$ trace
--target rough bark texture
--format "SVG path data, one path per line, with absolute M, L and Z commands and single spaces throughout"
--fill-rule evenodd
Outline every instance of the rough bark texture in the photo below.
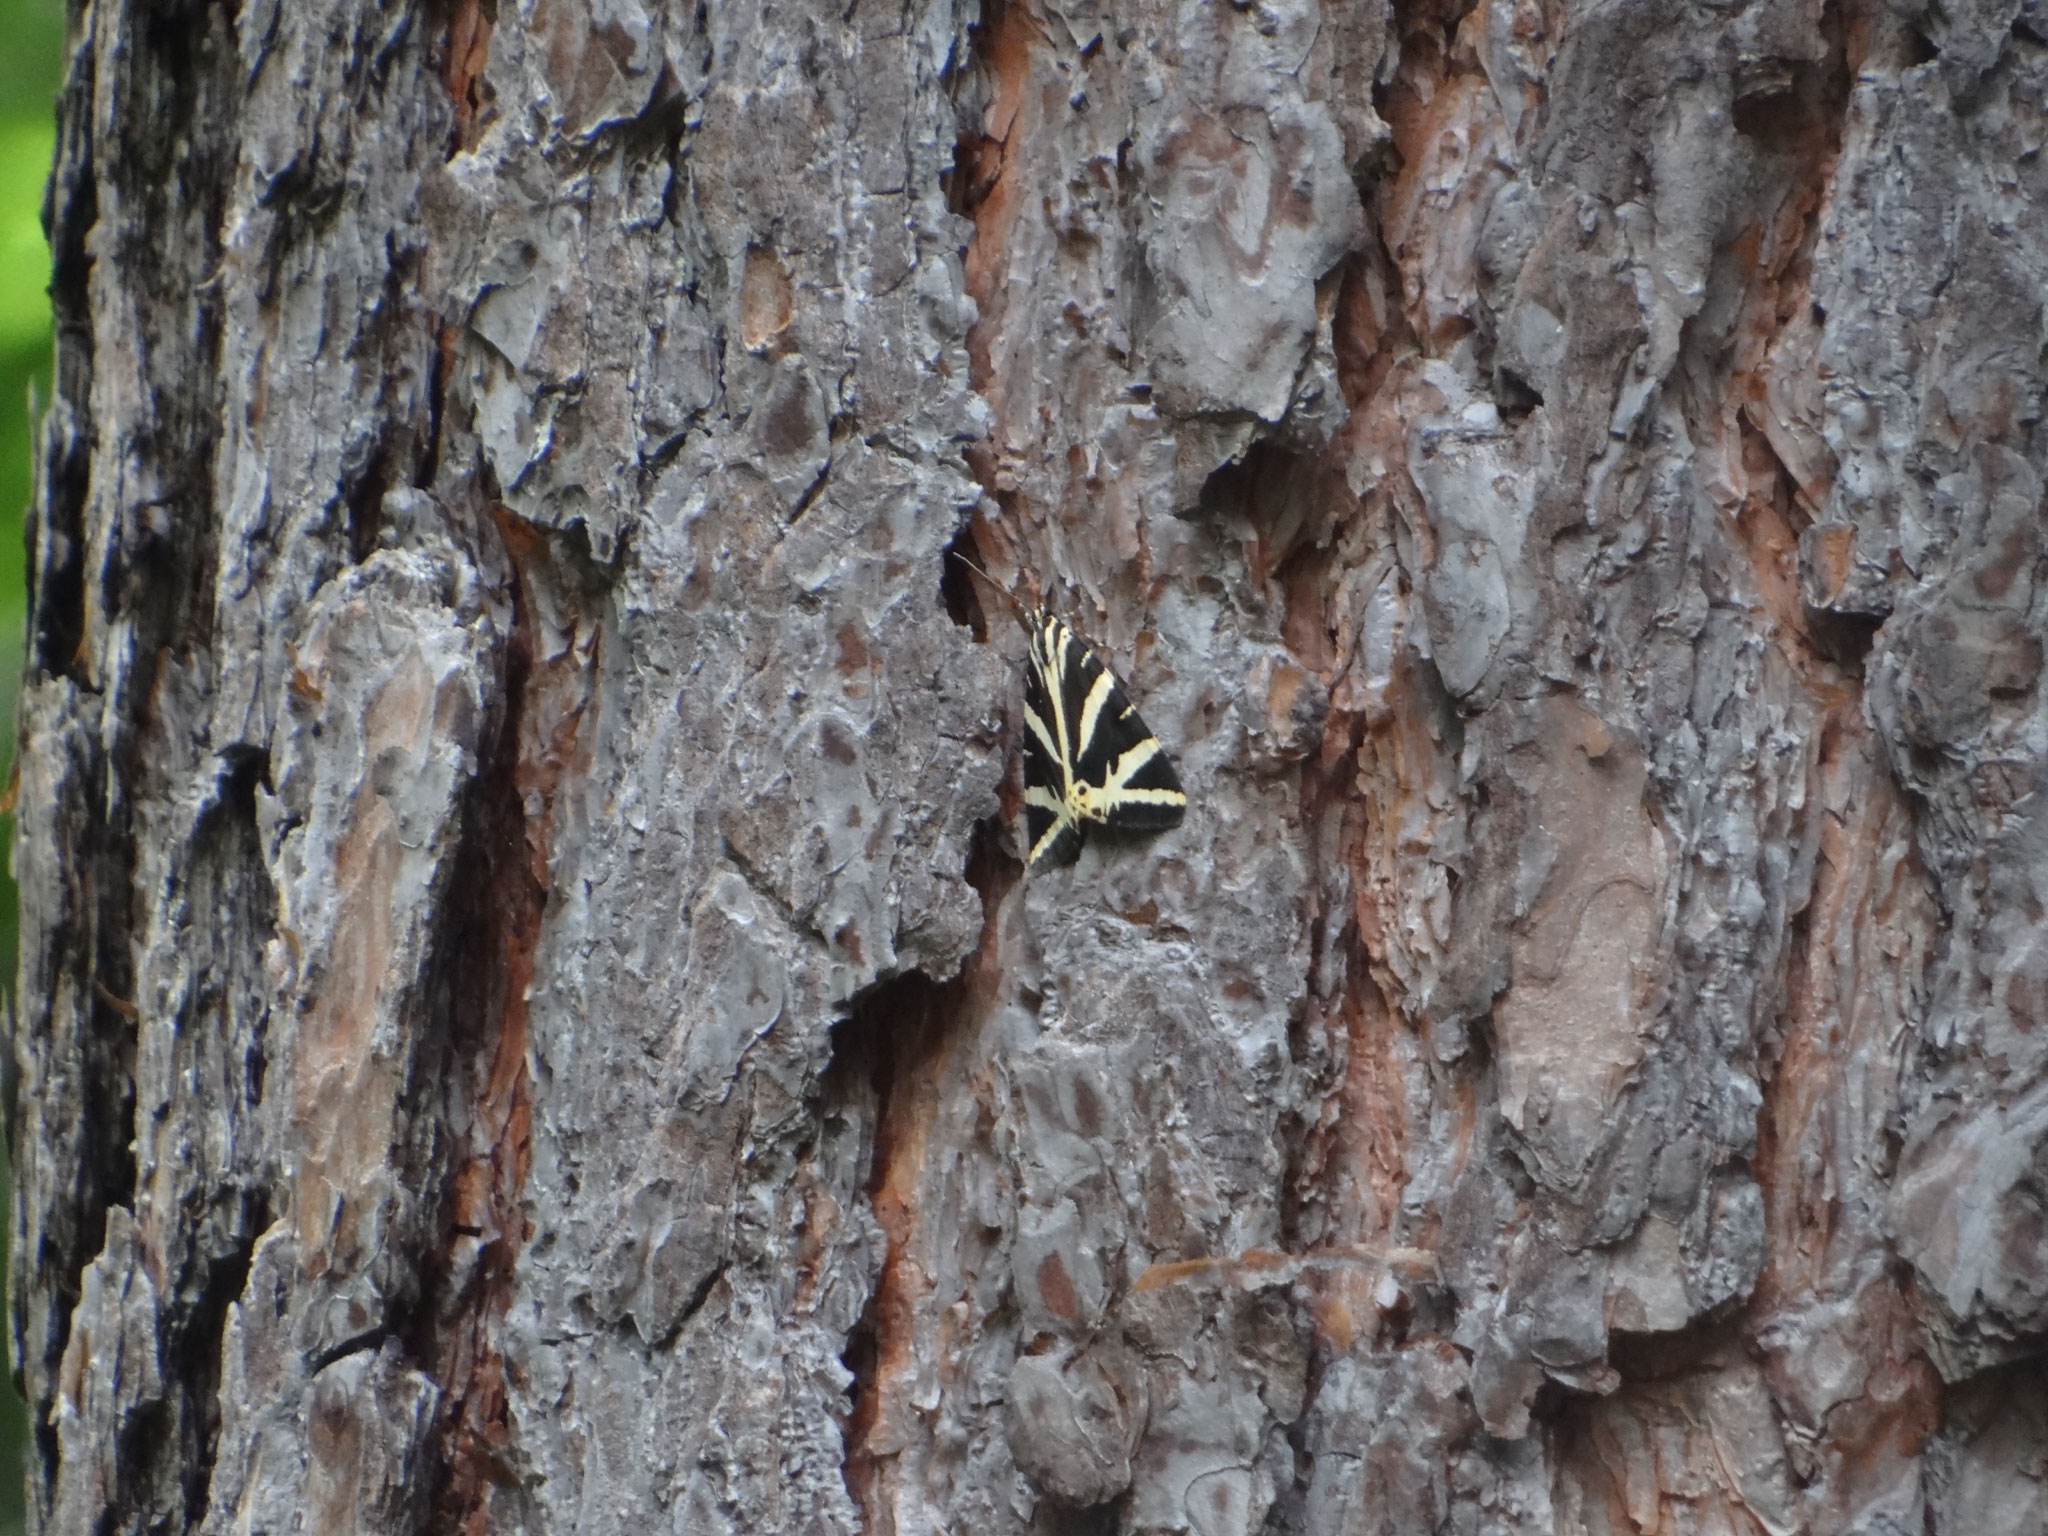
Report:
M 14 1051 L 16 1356 L 37 1429 L 30 1498 L 40 1530 L 887 1533 L 2020 1532 L 2048 1530 L 2048 744 L 2043 293 L 2048 277 L 2048 9 L 2041 0 L 1374 3 L 517 4 L 94 0 L 77 11 L 51 207 L 60 368 L 41 448 L 16 860 L 25 917 Z M 954 545 L 1056 606 L 1098 643 L 1176 754 L 1195 805 L 1182 829 L 1025 881 L 1015 858 L 1017 626 L 944 555 Z

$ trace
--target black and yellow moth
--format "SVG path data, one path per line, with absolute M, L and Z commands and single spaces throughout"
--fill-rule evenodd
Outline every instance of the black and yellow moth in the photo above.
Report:
M 1170 758 L 1100 658 L 1055 615 L 1012 599 L 1031 632 L 1025 681 L 1024 802 L 1028 866 L 1034 873 L 1074 862 L 1081 850 L 1086 823 L 1094 822 L 1113 832 L 1160 832 L 1181 824 L 1188 802 Z

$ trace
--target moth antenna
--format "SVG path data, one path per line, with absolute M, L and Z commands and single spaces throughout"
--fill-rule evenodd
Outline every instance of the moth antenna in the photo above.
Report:
M 1000 594 L 1016 613 L 1028 630 L 1032 623 L 1030 610 L 1006 588 L 999 584 L 983 569 L 956 549 L 948 551 L 971 571 L 980 576 L 986 585 Z

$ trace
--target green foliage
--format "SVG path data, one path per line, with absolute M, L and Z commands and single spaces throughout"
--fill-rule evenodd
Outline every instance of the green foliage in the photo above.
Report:
M 0 5 L 0 112 L 8 121 L 25 118 L 47 123 L 51 119 L 54 99 L 59 83 L 64 22 L 63 0 L 5 0 Z
M 20 659 L 26 595 L 21 519 L 30 493 L 28 397 L 31 383 L 46 397 L 51 345 L 51 317 L 47 291 L 49 259 L 40 221 L 40 207 L 54 142 L 53 122 L 46 109 L 40 116 L 0 118 L 0 704 L 10 722 Z M 7 948 L 7 976 L 12 976 L 11 936 Z M 11 751 L 12 731 L 5 738 Z
M 54 101 L 61 61 L 64 10 L 58 0 L 5 0 L 0 5 L 0 720 L 0 779 L 11 771 L 14 708 L 23 656 L 26 604 L 23 517 L 30 492 L 30 424 L 27 406 L 31 384 L 46 398 L 52 335 L 47 290 L 49 261 L 39 215 L 54 142 Z M 26 1439 L 25 1407 L 14 1393 L 0 1386 L 0 1536 L 23 1529 L 22 1472 Z M 0 974 L 10 986 L 16 973 L 16 899 L 12 878 L 0 878 Z M 4 1146 L 0 1143 L 0 1189 L 8 1174 Z M 0 831 L 11 848 L 12 820 Z
M 28 351 L 39 355 L 47 348 L 50 328 L 49 302 L 46 290 L 48 252 L 40 221 L 40 208 L 54 143 L 54 119 L 48 113 L 0 118 L 0 353 L 13 357 Z

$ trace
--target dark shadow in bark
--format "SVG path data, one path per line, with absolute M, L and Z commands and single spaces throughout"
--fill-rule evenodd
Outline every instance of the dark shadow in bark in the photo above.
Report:
M 976 579 L 965 562 L 971 561 L 977 566 L 983 564 L 969 524 L 963 524 L 947 546 L 942 557 L 939 592 L 942 605 L 954 624 L 971 630 L 977 642 L 985 642 L 988 637 L 988 620 L 975 584 Z
M 196 831 L 186 908 L 208 960 L 195 979 L 186 1014 L 175 1027 L 196 1055 L 220 1054 L 193 1078 L 240 1086 L 242 1102 L 233 1106 L 192 1106 L 199 1111 L 229 1114 L 233 1123 L 252 1126 L 264 1089 L 269 1018 L 265 954 L 275 929 L 277 904 L 257 825 L 257 791 L 267 781 L 267 757 L 247 747 L 227 754 L 215 799 Z M 273 1220 L 262 1168 L 226 1168 L 195 1223 L 180 1273 L 169 1276 L 165 1323 L 167 1377 L 184 1397 L 181 1480 L 187 1517 L 195 1526 L 206 1512 L 221 1417 L 219 1394 L 222 1342 L 229 1308 L 245 1289 L 257 1240 Z
M 1884 621 L 1882 616 L 1810 608 L 1806 610 L 1809 640 L 1818 654 L 1833 662 L 1859 683 L 1864 677 L 1867 659 Z
M 852 1377 L 845 1431 L 845 1481 L 871 1536 L 888 1536 L 894 1527 L 881 1489 L 887 1456 L 868 1449 L 891 1375 L 903 1369 L 914 1348 L 915 1299 L 901 1267 L 908 1241 L 924 1214 L 916 1202 L 924 1120 L 931 1113 L 942 1062 L 962 1029 L 973 1028 L 984 1009 L 993 975 L 992 940 L 996 911 L 1022 870 L 1002 849 L 999 823 L 993 817 L 976 824 L 965 876 L 983 897 L 983 943 L 954 976 L 942 983 L 915 969 L 879 980 L 853 999 L 846 1017 L 831 1030 L 832 1053 L 821 1083 L 820 1124 L 835 1118 L 862 1122 L 871 1129 L 864 1194 L 888 1242 L 880 1273 L 841 1356 Z
M 558 661 L 536 663 L 532 626 L 536 584 L 550 590 L 543 603 L 558 615 L 589 611 L 597 587 L 584 540 L 548 536 L 500 510 L 495 525 L 511 580 L 512 626 L 503 654 L 502 715 L 470 791 L 430 987 L 433 1033 L 447 1055 L 419 1072 L 421 1082 L 448 1102 L 420 1109 L 422 1122 L 466 1125 L 470 1136 L 442 1154 L 443 1202 L 431 1252 L 423 1257 L 422 1300 L 402 1333 L 408 1353 L 443 1389 L 436 1438 L 438 1482 L 431 1495 L 431 1529 L 469 1533 L 484 1530 L 493 1487 L 508 1477 L 495 1449 L 507 1439 L 506 1381 L 496 1343 L 526 1227 L 520 1201 L 530 1159 L 530 1106 L 526 1075 L 529 991 L 547 896 L 545 877 L 556 786 L 580 752 L 589 680 L 572 645 Z M 535 720 L 552 722 L 553 734 L 540 736 Z
M 959 1004 L 955 985 L 935 982 L 922 971 L 910 971 L 878 981 L 853 1000 L 848 1016 L 831 1030 L 832 1054 L 823 1079 L 821 1119 L 837 1115 L 866 1121 L 871 1137 L 865 1195 L 887 1234 L 888 1250 L 860 1318 L 849 1335 L 842 1359 L 852 1376 L 845 1432 L 847 1489 L 864 1513 L 867 1530 L 877 1533 L 887 1529 L 878 1497 L 879 1459 L 866 1445 L 881 1412 L 881 1377 L 909 1346 L 906 1330 L 910 1322 L 897 1269 L 903 1232 L 881 1210 L 889 1177 L 902 1151 L 904 1104 L 920 1075 L 926 1075 Z
M 376 549 L 382 521 L 383 497 L 392 484 L 389 450 L 379 443 L 370 454 L 367 462 L 345 491 L 346 525 L 350 558 L 360 564 Z
M 1115 1536 L 1120 1527 L 1119 1513 L 1125 1501 L 1119 1500 L 1079 1508 L 1062 1504 L 1055 1500 L 1042 1497 L 1036 1506 L 1030 1528 L 1031 1536 Z
M 1608 1359 L 1626 1382 L 1637 1383 L 1656 1381 L 1711 1367 L 1719 1358 L 1745 1352 L 1744 1326 L 1735 1315 L 1746 1298 L 1740 1298 L 1711 1315 L 1679 1330 L 1664 1332 L 1629 1332 L 1616 1329 L 1609 1334 Z
M 1495 369 L 1494 386 L 1497 405 L 1502 418 L 1511 424 L 1519 421 L 1544 404 L 1543 395 L 1512 369 L 1504 368 Z

